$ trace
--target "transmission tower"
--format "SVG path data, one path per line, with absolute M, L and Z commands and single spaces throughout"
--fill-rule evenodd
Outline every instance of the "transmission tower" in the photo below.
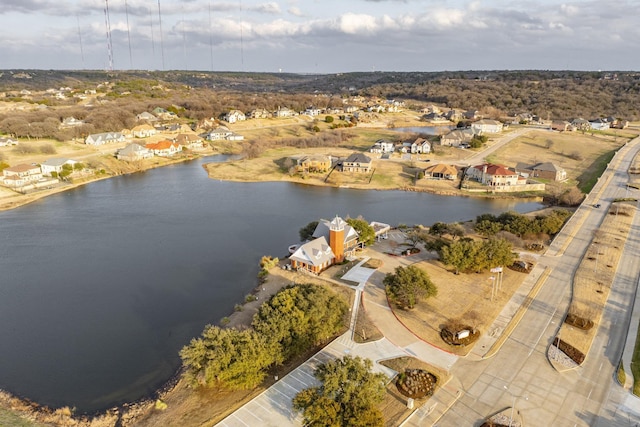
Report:
M 107 41 L 108 59 L 108 70 L 113 72 L 113 53 L 111 33 L 110 20 L 108 4 L 108 0 L 105 0 L 105 6 L 104 10 Z

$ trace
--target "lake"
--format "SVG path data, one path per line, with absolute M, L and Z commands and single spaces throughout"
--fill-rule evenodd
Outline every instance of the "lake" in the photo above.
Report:
M 0 288 L 0 388 L 52 407 L 71 405 L 80 413 L 98 411 L 148 395 L 169 379 L 180 365 L 178 351 L 208 323 L 217 323 L 257 285 L 258 262 L 263 255 L 285 256 L 288 246 L 299 241 L 298 230 L 314 219 L 363 215 L 366 220 L 408 225 L 469 220 L 484 212 L 497 214 L 509 210 L 524 212 L 540 209 L 540 203 L 452 197 L 402 191 L 367 191 L 306 186 L 288 183 L 234 183 L 209 179 L 202 165 L 207 162 L 227 160 L 222 155 L 96 182 L 51 196 L 15 210 L 0 212 L 0 234 L 5 242 L 0 249 L 0 269 L 3 279 Z

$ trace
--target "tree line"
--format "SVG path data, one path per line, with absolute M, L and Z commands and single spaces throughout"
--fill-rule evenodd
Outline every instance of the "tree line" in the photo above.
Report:
M 339 296 L 323 287 L 307 284 L 301 284 L 284 288 L 263 304 L 253 318 L 252 327 L 244 330 L 207 325 L 201 335 L 182 348 L 180 354 L 185 371 L 185 379 L 194 386 L 219 387 L 234 390 L 254 388 L 263 381 L 271 367 L 278 366 L 314 346 L 322 344 L 345 328 L 348 306 Z

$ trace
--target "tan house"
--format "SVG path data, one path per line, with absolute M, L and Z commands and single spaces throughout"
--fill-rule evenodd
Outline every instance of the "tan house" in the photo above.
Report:
M 470 167 L 469 167 L 466 172 L 467 177 L 488 186 L 508 186 L 524 184 L 526 183 L 526 178 L 522 177 L 515 172 L 506 168 L 505 166 L 488 163 Z
M 317 154 L 319 155 L 311 155 L 300 157 L 297 161 L 297 168 L 299 172 L 326 172 L 330 169 L 332 165 L 332 161 L 330 156 Z
M 443 146 L 450 146 L 457 147 L 463 144 L 466 144 L 470 142 L 474 135 L 474 131 L 470 129 L 457 129 L 445 134 L 440 136 L 440 144 Z
M 565 170 L 550 162 L 544 162 L 531 165 L 532 164 L 518 163 L 515 168 L 515 171 L 520 174 L 528 177 L 545 179 L 555 181 L 563 181 L 567 179 L 567 174 Z
M 136 126 L 131 130 L 132 135 L 137 138 L 144 138 L 152 136 L 156 134 L 157 133 L 156 129 L 152 126 L 148 124 L 144 124 Z
M 37 182 L 43 178 L 43 174 L 39 165 L 23 164 L 19 164 L 15 166 L 6 168 L 2 171 L 3 175 L 3 181 L 7 186 L 14 187 L 21 187 L 30 183 Z
M 372 163 L 371 159 L 367 156 L 361 153 L 353 153 L 342 162 L 342 172 L 348 172 L 367 173 L 371 171 L 372 167 Z
M 229 123 L 231 124 L 239 121 L 243 121 L 246 120 L 246 116 L 242 111 L 236 110 L 232 110 L 225 114 L 223 119 Z
M 255 109 L 250 112 L 249 113 L 249 117 L 253 119 L 259 119 L 270 118 L 272 117 L 272 113 L 265 109 Z
M 204 147 L 204 143 L 203 139 L 199 136 L 195 134 L 191 133 L 180 133 L 172 140 L 182 146 L 191 149 L 199 149 Z
M 486 119 L 482 119 L 475 122 L 471 124 L 471 129 L 475 134 L 498 133 L 502 132 L 504 126 L 502 122 L 495 120 Z
M 553 121 L 551 127 L 552 130 L 562 132 L 575 130 L 575 129 L 570 122 L 566 121 L 561 121 L 557 120 L 559 121 Z
M 457 179 L 458 175 L 458 170 L 455 166 L 441 163 L 432 165 L 424 169 L 424 178 L 431 179 L 442 179 L 453 180 Z
M 145 159 L 152 158 L 154 154 L 150 149 L 135 143 L 132 143 L 121 149 L 116 152 L 116 157 L 118 160 L 131 161 L 137 161 Z
M 292 110 L 286 107 L 279 107 L 275 113 L 274 112 L 275 117 L 279 118 L 292 117 L 296 115 L 296 113 Z

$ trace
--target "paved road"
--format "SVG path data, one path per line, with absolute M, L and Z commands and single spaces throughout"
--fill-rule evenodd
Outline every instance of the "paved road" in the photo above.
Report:
M 573 274 L 613 198 L 625 196 L 628 165 L 639 144 L 637 139 L 621 151 L 612 162 L 615 171 L 608 171 L 593 190 L 589 199 L 574 216 L 547 254 L 539 258 L 539 265 L 546 265 L 552 269 L 548 279 L 520 323 L 494 358 L 480 362 L 461 360 L 451 370 L 461 381 L 464 394 L 438 422 L 438 426 L 476 425 L 486 417 L 515 404 L 527 423 L 537 425 L 570 426 L 619 426 L 640 424 L 640 409 L 636 409 L 635 398 L 629 399 L 621 387 L 614 383 L 614 373 L 625 343 L 630 311 L 640 271 L 636 260 L 640 252 L 639 227 L 640 215 L 636 215 L 631 237 L 626 243 L 619 270 L 595 340 L 584 366 L 561 374 L 552 368 L 547 359 L 546 352 L 562 321 L 570 300 L 570 286 Z M 599 209 L 591 207 L 596 201 L 603 206 Z
M 461 165 L 467 166 L 485 163 L 484 159 L 514 139 L 531 131 L 536 130 L 546 130 L 535 127 L 525 127 L 512 131 L 501 137 L 494 143 L 490 146 L 479 152 L 475 152 L 470 150 L 466 152 L 472 153 L 471 155 L 463 160 L 458 162 Z

